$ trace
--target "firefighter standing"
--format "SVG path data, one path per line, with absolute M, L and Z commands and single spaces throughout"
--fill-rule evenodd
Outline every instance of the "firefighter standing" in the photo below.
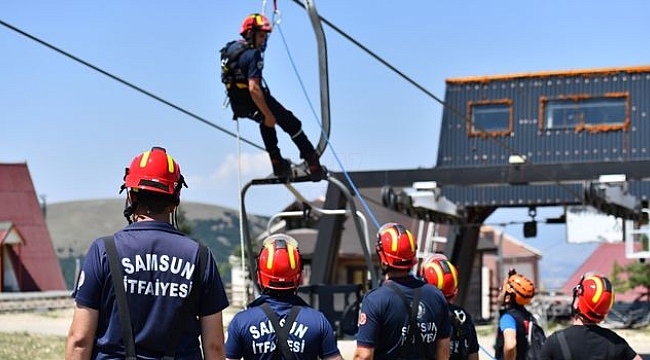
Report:
M 228 327 L 228 335 L 226 345 L 226 359 L 249 359 L 268 360 L 280 358 L 305 360 L 320 359 L 342 360 L 331 325 L 322 313 L 308 306 L 296 293 L 302 279 L 302 261 L 296 240 L 285 234 L 277 234 L 269 237 L 264 241 L 257 262 L 257 280 L 263 294 L 249 304 L 248 308 L 235 315 Z
M 106 359 L 129 358 L 148 359 L 168 357 L 179 359 L 223 359 L 224 341 L 222 312 L 229 304 L 214 258 L 207 248 L 186 236 L 174 227 L 176 210 L 180 202 L 180 192 L 185 183 L 178 164 L 162 147 L 155 147 L 134 158 L 124 178 L 122 189 L 127 190 L 127 204 L 124 214 L 130 224 L 109 238 L 101 238 L 94 241 L 89 248 L 73 294 L 76 303 L 65 349 L 65 359 Z
M 562 359 L 567 360 L 597 359 L 612 360 L 638 360 L 642 359 L 629 345 L 626 341 L 611 330 L 599 326 L 598 323 L 602 322 L 613 305 L 614 299 L 614 290 L 612 285 L 606 277 L 598 274 L 585 274 L 573 291 L 573 302 L 572 306 L 574 317 L 572 326 L 554 333 L 546 340 L 542 349 L 541 360 L 548 360 Z
M 452 303 L 458 293 L 458 272 L 455 266 L 451 262 L 444 258 L 437 256 L 433 256 L 425 261 L 422 265 L 420 272 L 421 277 L 428 283 L 437 287 L 441 290 L 448 302 L 452 331 L 450 341 L 450 360 L 478 360 L 478 354 L 479 346 L 475 327 L 471 317 L 463 308 Z
M 416 243 L 412 234 L 401 225 L 396 223 L 388 223 L 381 227 L 377 235 L 376 249 L 382 269 L 387 277 L 382 285 L 366 294 L 362 301 L 358 324 L 357 344 L 354 359 L 445 359 L 449 359 L 450 337 L 451 329 L 447 303 L 441 291 L 435 287 L 415 278 L 410 272 L 416 263 Z

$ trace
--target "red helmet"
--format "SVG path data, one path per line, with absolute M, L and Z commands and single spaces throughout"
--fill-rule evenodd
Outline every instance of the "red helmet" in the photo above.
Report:
M 532 281 L 520 274 L 514 273 L 509 276 L 505 282 L 504 286 L 504 290 L 506 294 L 511 296 L 511 300 L 513 299 L 519 305 L 526 305 L 530 303 L 535 294 L 535 287 Z
M 240 31 L 240 35 L 244 36 L 249 30 L 271 32 L 272 28 L 269 21 L 266 16 L 258 13 L 254 13 L 246 17 L 242 23 Z
M 399 224 L 395 223 L 387 223 L 380 228 L 377 234 L 376 250 L 381 262 L 381 265 L 385 267 L 388 266 L 398 269 L 410 269 L 416 264 L 416 254 L 417 246 L 412 234 L 406 228 Z
M 426 260 L 422 265 L 420 272 L 421 277 L 425 279 L 426 282 L 439 288 L 448 299 L 456 295 L 458 287 L 458 273 L 456 267 L 449 261 L 443 258 L 434 256 Z
M 604 276 L 597 274 L 585 274 L 581 279 L 578 285 L 574 288 L 574 307 L 578 314 L 595 323 L 602 322 L 613 305 L 615 296 L 611 282 Z M 575 304 L 577 298 L 577 306 Z
M 124 188 L 138 189 L 179 196 L 181 187 L 185 184 L 178 165 L 171 156 L 167 154 L 165 149 L 160 147 L 153 147 L 150 151 L 146 151 L 134 158 L 130 166 L 126 171 Z
M 284 234 L 277 234 L 271 236 L 264 240 L 263 245 L 258 257 L 257 270 L 258 283 L 262 289 L 286 290 L 297 289 L 301 282 L 302 266 L 302 262 L 298 247 L 297 241 L 293 238 Z

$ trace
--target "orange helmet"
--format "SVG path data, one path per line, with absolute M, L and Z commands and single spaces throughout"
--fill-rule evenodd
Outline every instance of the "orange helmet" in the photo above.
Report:
M 271 32 L 272 28 L 269 21 L 266 16 L 258 13 L 254 13 L 246 17 L 242 23 L 240 31 L 240 35 L 245 36 L 247 32 L 251 30 L 254 31 L 260 31 Z
M 131 163 L 130 167 L 126 169 L 125 182 L 123 188 L 139 189 L 144 190 L 179 196 L 181 188 L 185 183 L 178 164 L 162 147 L 153 147 L 150 151 L 146 151 L 135 157 Z
M 515 273 L 510 275 L 507 279 L 504 284 L 504 288 L 505 294 L 510 296 L 510 301 L 514 300 L 518 305 L 526 305 L 530 303 L 535 294 L 535 287 L 532 281 L 520 274 Z
M 261 289 L 287 290 L 296 289 L 301 284 L 302 266 L 302 262 L 298 247 L 297 241 L 293 238 L 284 234 L 276 234 L 265 239 L 258 257 L 257 268 L 257 279 Z
M 412 234 L 406 228 L 399 224 L 395 223 L 387 223 L 380 228 L 377 234 L 376 250 L 383 267 L 389 266 L 398 269 L 410 269 L 416 264 L 416 254 L 417 246 Z
M 585 274 L 581 279 L 579 283 L 573 290 L 574 298 L 574 308 L 577 313 L 587 319 L 595 323 L 602 322 L 613 305 L 615 296 L 611 282 L 604 276 L 597 274 Z M 575 303 L 577 298 L 577 306 Z
M 426 260 L 422 265 L 420 272 L 421 277 L 425 279 L 426 282 L 439 288 L 447 299 L 456 295 L 458 287 L 458 273 L 456 267 L 449 261 L 443 258 L 434 256 Z

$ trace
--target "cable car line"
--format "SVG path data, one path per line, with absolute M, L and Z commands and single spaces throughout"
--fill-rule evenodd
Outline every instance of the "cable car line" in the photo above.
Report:
M 69 58 L 133 89 L 212 127 L 261 150 L 266 150 L 263 146 L 257 144 L 207 120 L 185 109 L 150 92 L 92 64 L 26 32 L 0 19 L 0 25 L 1 25 L 61 54 Z M 413 85 L 461 118 L 466 119 L 468 118 L 458 110 L 448 105 L 441 99 L 416 82 L 347 34 L 323 17 L 318 15 L 319 19 L 329 26 L 338 33 L 353 43 L 366 52 L 371 56 L 389 68 Z M 577 198 L 582 198 L 582 194 L 579 193 L 545 173 L 539 171 L 532 167 L 531 170 L 536 172 L 562 188 Z M 521 153 L 496 138 L 490 137 L 489 139 L 502 147 L 512 155 L 521 155 Z M 523 165 L 534 165 L 528 157 Z M 295 3 L 304 8 L 306 7 L 297 0 L 293 0 Z
M 7 23 L 0 19 L 0 24 L 28 38 L 61 54 L 102 74 L 156 100 L 185 114 L 201 122 L 227 134 L 237 139 L 237 134 L 234 133 L 207 120 L 197 115 L 138 86 L 133 84 L 94 65 L 55 46 Z M 242 141 L 261 150 L 265 150 L 265 148 L 244 138 L 241 138 Z
M 415 81 L 369 49 L 326 19 L 319 15 L 320 20 L 346 39 L 348 40 L 385 66 L 390 69 L 408 82 L 446 108 L 450 110 L 453 114 L 467 121 L 469 117 L 452 106 L 448 105 L 445 101 L 440 98 Z M 531 167 L 531 171 L 534 171 L 565 190 L 565 191 L 579 199 L 584 198 L 581 193 L 575 191 L 561 182 L 545 173 Z M 492 137 L 488 138 L 494 142 L 505 150 L 511 155 L 521 155 L 523 154 L 499 139 Z M 293 0 L 293 2 L 305 9 L 305 5 L 298 0 Z M 533 162 L 526 157 L 524 165 L 533 165 Z M 486 132 L 480 126 L 474 125 L 477 129 Z

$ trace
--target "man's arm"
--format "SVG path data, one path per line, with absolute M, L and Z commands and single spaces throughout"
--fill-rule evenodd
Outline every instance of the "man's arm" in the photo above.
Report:
M 268 127 L 274 127 L 276 123 L 275 117 L 268 106 L 265 100 L 265 96 L 261 84 L 261 78 L 248 78 L 248 86 L 251 97 L 255 104 L 264 116 L 264 125 Z
M 446 338 L 437 339 L 436 341 L 436 359 L 449 359 L 450 353 L 450 337 Z
M 76 303 L 72 321 L 67 337 L 65 349 L 65 360 L 87 360 L 91 357 L 94 344 L 94 340 L 98 322 L 98 311 Z
M 220 312 L 200 318 L 201 330 L 201 339 L 203 350 L 205 360 L 221 360 L 225 357 L 224 340 L 224 331 L 223 326 L 222 313 Z
M 468 355 L 467 359 L 470 360 L 479 360 L 479 357 L 478 352 L 473 352 L 475 353 L 468 354 Z
M 374 358 L 374 348 L 366 347 L 361 346 L 357 345 L 354 355 L 354 360 L 369 360 Z
M 517 355 L 516 353 L 517 351 L 516 347 L 517 343 L 516 334 L 516 330 L 509 328 L 503 331 L 504 340 L 503 351 L 505 360 L 515 360 Z

